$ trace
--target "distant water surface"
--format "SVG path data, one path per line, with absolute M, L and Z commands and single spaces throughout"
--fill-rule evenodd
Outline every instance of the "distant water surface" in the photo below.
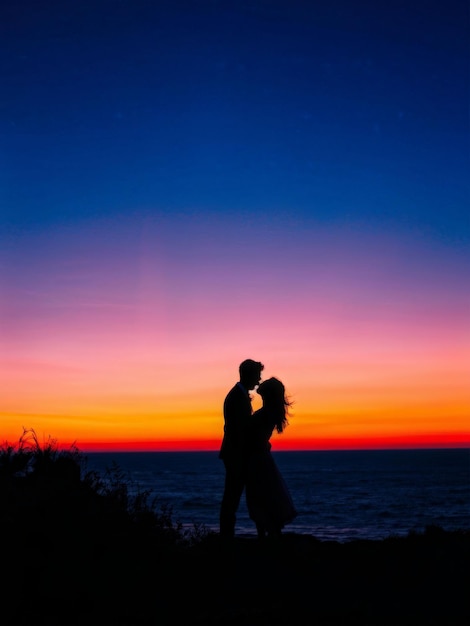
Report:
M 287 482 L 299 515 L 284 531 L 311 535 L 323 540 L 379 539 L 389 536 L 403 536 L 412 531 L 422 531 L 427 525 L 436 525 L 448 530 L 470 530 L 470 449 L 433 449 L 429 450 L 319 451 L 273 452 L 274 457 Z M 103 473 L 115 463 L 136 488 L 148 490 L 162 503 L 172 507 L 174 520 L 182 522 L 184 527 L 189 528 L 196 524 L 218 532 L 218 516 L 224 481 L 224 467 L 216 452 L 159 452 L 115 453 L 87 453 L 86 469 Z M 248 515 L 243 495 L 237 519 L 236 533 L 240 535 L 254 535 L 256 531 Z

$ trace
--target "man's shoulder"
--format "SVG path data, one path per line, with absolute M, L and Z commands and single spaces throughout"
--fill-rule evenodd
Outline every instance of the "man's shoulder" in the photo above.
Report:
M 230 389 L 225 398 L 224 405 L 228 404 L 232 406 L 234 405 L 238 406 L 243 405 L 246 401 L 249 405 L 249 399 L 247 394 L 238 383 Z
M 232 396 L 235 395 L 243 395 L 243 390 L 241 386 L 240 386 L 237 382 L 229 391 L 226 396 L 227 398 Z

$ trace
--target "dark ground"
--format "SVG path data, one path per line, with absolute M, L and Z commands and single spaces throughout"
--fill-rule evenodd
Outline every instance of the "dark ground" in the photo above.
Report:
M 3 564 L 2 606 L 3 624 L 86 625 L 216 625 L 407 626 L 448 626 L 470 624 L 470 532 L 451 533 L 430 527 L 425 533 L 378 541 L 324 542 L 309 536 L 285 533 L 280 539 L 261 542 L 254 538 L 236 538 L 230 545 L 223 544 L 217 535 L 209 535 L 199 545 L 177 549 L 151 545 L 146 539 L 105 533 L 90 543 L 81 538 L 62 536 L 59 529 L 46 546 L 40 536 L 25 538 L 28 543 L 16 548 L 28 558 Z M 15 554 L 15 546 L 4 536 L 4 556 Z
M 23 439 L 17 451 L 8 446 L 0 447 L 0 535 L 1 539 L 0 626 L 209 626 L 222 625 L 259 626 L 470 626 L 470 531 L 448 532 L 429 526 L 424 533 L 376 541 L 352 541 L 345 543 L 320 541 L 311 536 L 286 533 L 277 539 L 238 538 L 223 544 L 218 535 L 197 529 L 187 537 L 168 511 L 149 507 L 145 492 L 131 497 L 119 471 L 102 480 L 98 475 L 80 473 L 79 457 L 74 451 L 64 455 L 52 446 L 40 448 L 33 432 L 33 448 L 27 448 Z

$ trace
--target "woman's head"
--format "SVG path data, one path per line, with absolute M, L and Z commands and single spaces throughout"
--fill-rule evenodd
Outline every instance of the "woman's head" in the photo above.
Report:
M 287 412 L 291 404 L 287 399 L 285 393 L 285 388 L 282 382 L 276 378 L 272 377 L 262 382 L 257 389 L 257 393 L 262 397 L 263 403 L 263 407 L 267 409 L 272 414 L 275 421 L 275 427 L 280 434 L 288 423 L 287 416 Z

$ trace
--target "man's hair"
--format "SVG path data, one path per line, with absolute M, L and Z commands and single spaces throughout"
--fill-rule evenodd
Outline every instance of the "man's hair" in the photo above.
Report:
M 243 377 L 252 372 L 260 372 L 264 370 L 264 366 L 261 362 L 255 361 L 251 359 L 246 359 L 240 364 L 239 369 L 240 376 Z

